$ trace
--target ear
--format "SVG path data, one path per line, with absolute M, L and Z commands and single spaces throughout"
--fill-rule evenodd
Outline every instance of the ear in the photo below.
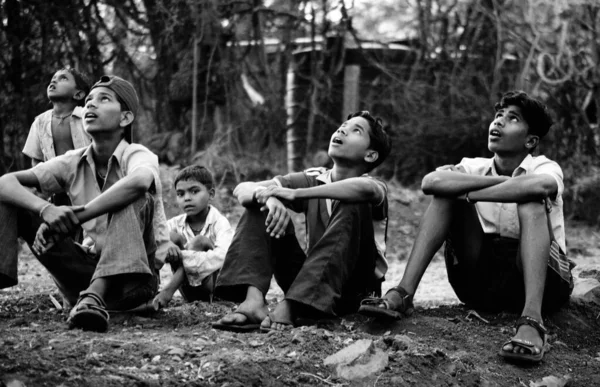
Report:
M 124 128 L 125 127 L 133 122 L 134 118 L 134 114 L 130 111 L 125 111 L 121 112 L 121 117 L 120 126 Z
M 73 96 L 73 99 L 77 101 L 79 101 L 85 98 L 85 94 L 82 90 L 78 90 Z
M 213 188 L 212 187 L 209 191 L 209 199 L 214 199 L 215 195 L 215 189 Z
M 375 162 L 378 158 L 379 156 L 377 151 L 372 150 L 368 149 L 364 158 L 364 159 L 367 163 L 371 163 Z
M 525 147 L 529 150 L 534 149 L 539 143 L 539 136 L 535 135 L 528 135 L 526 140 Z

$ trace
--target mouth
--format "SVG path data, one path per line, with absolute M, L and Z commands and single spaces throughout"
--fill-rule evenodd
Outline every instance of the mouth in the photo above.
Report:
M 49 85 L 48 87 L 48 91 L 53 91 L 57 88 L 53 85 Z
M 89 112 L 84 115 L 84 119 L 87 123 L 88 122 L 92 121 L 97 118 L 97 115 L 93 113 Z
M 342 145 L 343 144 L 342 140 L 338 137 L 333 137 L 331 141 L 332 144 Z
M 502 136 L 501 135 L 500 131 L 496 129 L 492 129 L 489 133 L 489 136 L 494 138 L 498 138 Z

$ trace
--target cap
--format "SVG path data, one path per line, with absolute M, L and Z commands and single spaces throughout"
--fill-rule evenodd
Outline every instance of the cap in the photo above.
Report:
M 93 85 L 91 89 L 99 87 L 105 87 L 110 89 L 127 105 L 125 110 L 129 110 L 135 115 L 137 114 L 137 110 L 139 106 L 139 100 L 135 89 L 131 83 L 117 76 L 111 75 L 105 75 L 100 78 L 100 80 Z

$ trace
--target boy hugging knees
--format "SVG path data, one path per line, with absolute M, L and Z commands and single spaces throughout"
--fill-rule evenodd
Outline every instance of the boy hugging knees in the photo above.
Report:
M 398 286 L 389 290 L 383 298 L 372 298 L 364 300 L 359 312 L 372 316 L 399 318 L 413 311 L 413 296 L 422 277 L 437 250 L 445 243 L 445 257 L 449 282 L 460 300 L 471 307 L 489 310 L 509 310 L 520 311 L 521 316 L 516 322 L 516 335 L 501 346 L 500 355 L 513 361 L 538 362 L 543 358 L 546 342 L 546 332 L 541 313 L 557 309 L 569 299 L 573 284 L 568 260 L 563 256 L 556 260 L 558 254 L 551 254 L 551 243 L 554 239 L 562 252 L 566 251 L 562 195 L 564 188 L 562 171 L 557 163 L 543 156 L 536 157 L 531 154 L 549 130 L 552 122 L 544 104 L 520 91 L 505 93 L 495 107 L 496 113 L 488 131 L 488 149 L 495 154 L 492 158 L 463 158 L 459 165 L 442 167 L 427 175 L 422 182 L 422 190 L 433 198 L 423 218 L 404 273 Z
M 154 308 L 158 309 L 167 306 L 177 289 L 186 301 L 212 301 L 217 276 L 223 264 L 225 257 L 233 236 L 233 231 L 228 220 L 211 203 L 215 195 L 214 180 L 212 175 L 205 167 L 194 165 L 182 169 L 176 176 L 174 182 L 177 204 L 184 213 L 171 219 L 167 223 L 171 239 L 168 250 L 166 260 L 171 266 L 173 273 L 172 279 L 159 293 L 154 299 Z
M 130 132 L 139 103 L 136 91 L 130 83 L 116 76 L 103 76 L 92 88 L 85 100 L 83 112 L 84 128 L 93 140 L 89 146 L 67 152 L 37 165 L 31 169 L 3 175 L 0 180 L 0 250 L 4 252 L 0 265 L 0 289 L 17 284 L 18 236 L 28 243 L 36 257 L 49 272 L 66 300 L 73 306 L 68 318 L 69 327 L 102 332 L 108 329 L 109 310 L 122 311 L 135 308 L 152 300 L 157 291 L 158 279 L 154 260 L 162 247 L 165 252 L 168 236 L 162 202 L 157 157 L 144 146 L 130 143 L 126 134 Z M 48 194 L 67 192 L 73 206 L 56 206 L 31 193 L 26 187 L 35 187 Z M 71 237 L 80 226 L 83 230 L 83 241 L 79 244 Z
M 384 183 L 365 174 L 384 161 L 390 152 L 391 142 L 380 121 L 365 111 L 351 115 L 331 136 L 328 153 L 334 163 L 332 169 L 315 168 L 259 182 L 245 182 L 237 186 L 233 193 L 246 209 L 237 227 L 218 280 L 215 294 L 220 298 L 241 303 L 235 312 L 225 316 L 213 324 L 214 328 L 242 332 L 256 330 L 285 330 L 295 325 L 302 318 L 317 318 L 356 311 L 363 296 L 374 293 L 380 294 L 381 282 L 387 268 L 385 257 L 385 231 L 376 240 L 374 230 L 387 222 L 387 187 Z M 288 210 L 305 213 L 307 229 L 307 253 L 302 250 L 295 235 Z M 265 299 L 273 276 L 286 296 L 270 314 Z

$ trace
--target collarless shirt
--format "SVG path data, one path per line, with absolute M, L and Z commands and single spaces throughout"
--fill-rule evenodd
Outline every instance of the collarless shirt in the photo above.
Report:
M 36 117 L 31 127 L 25 144 L 22 152 L 29 157 L 44 162 L 56 157 L 54 142 L 51 126 L 52 124 L 52 110 L 49 110 Z M 87 146 L 91 143 L 91 137 L 84 131 L 82 118 L 83 108 L 77 105 L 68 120 L 72 142 L 75 150 Z
M 163 263 L 169 239 L 162 200 L 162 193 L 157 156 L 140 144 L 130 144 L 122 139 L 109 159 L 104 185 L 100 187 L 96 178 L 96 169 L 92 153 L 92 145 L 71 151 L 39 164 L 31 169 L 38 179 L 42 191 L 51 194 L 62 192 L 66 192 L 70 198 L 73 205 L 85 205 L 113 186 L 116 182 L 139 168 L 146 168 L 154 175 L 154 188 L 149 191 L 154 197 L 154 215 L 153 224 L 157 247 L 156 258 Z M 108 214 L 103 214 L 82 224 L 84 235 L 83 246 L 87 246 L 91 252 L 100 253 L 104 244 L 108 221 Z
M 315 198 L 306 200 L 300 200 L 296 203 L 292 203 L 290 207 L 296 212 L 304 212 L 306 219 L 306 242 L 308 250 L 321 238 L 329 222 L 329 219 L 337 201 L 332 199 Z M 378 279 L 383 278 L 388 268 L 386 257 L 386 238 L 388 214 L 387 185 L 382 181 L 365 174 L 361 176 L 370 179 L 375 182 L 380 189 L 381 197 L 380 203 L 372 205 L 374 236 L 378 252 L 378 257 L 376 261 L 375 274 Z M 331 169 L 318 167 L 308 169 L 303 172 L 293 173 L 283 176 L 277 176 L 273 179 L 280 186 L 293 189 L 300 188 L 306 188 L 331 183 Z
M 220 213 L 215 207 L 209 204 L 209 211 L 203 227 L 199 235 L 202 235 L 210 239 L 214 246 L 213 250 L 205 251 L 196 251 L 188 249 L 186 245 L 182 251 L 182 262 L 188 282 L 191 286 L 199 286 L 206 277 L 216 271 L 221 269 L 225 260 L 225 256 L 233 238 L 233 230 L 227 218 Z M 167 221 L 169 232 L 176 232 L 185 238 L 186 244 L 191 242 L 196 236 L 194 232 L 187 221 L 187 215 L 183 214 L 173 217 Z
M 535 157 L 528 155 L 513 172 L 512 177 L 536 174 L 546 174 L 552 176 L 556 181 L 558 189 L 555 198 L 551 198 L 552 208 L 550 215 L 554 236 L 561 248 L 566 251 L 563 205 L 562 195 L 564 190 L 563 175 L 561 168 L 557 163 L 544 156 Z M 480 201 L 475 204 L 479 220 L 484 233 L 493 234 L 518 239 L 520 238 L 520 228 L 516 203 L 484 202 Z M 496 170 L 493 158 L 463 158 L 458 166 L 462 166 L 468 174 L 487 176 L 499 176 Z

